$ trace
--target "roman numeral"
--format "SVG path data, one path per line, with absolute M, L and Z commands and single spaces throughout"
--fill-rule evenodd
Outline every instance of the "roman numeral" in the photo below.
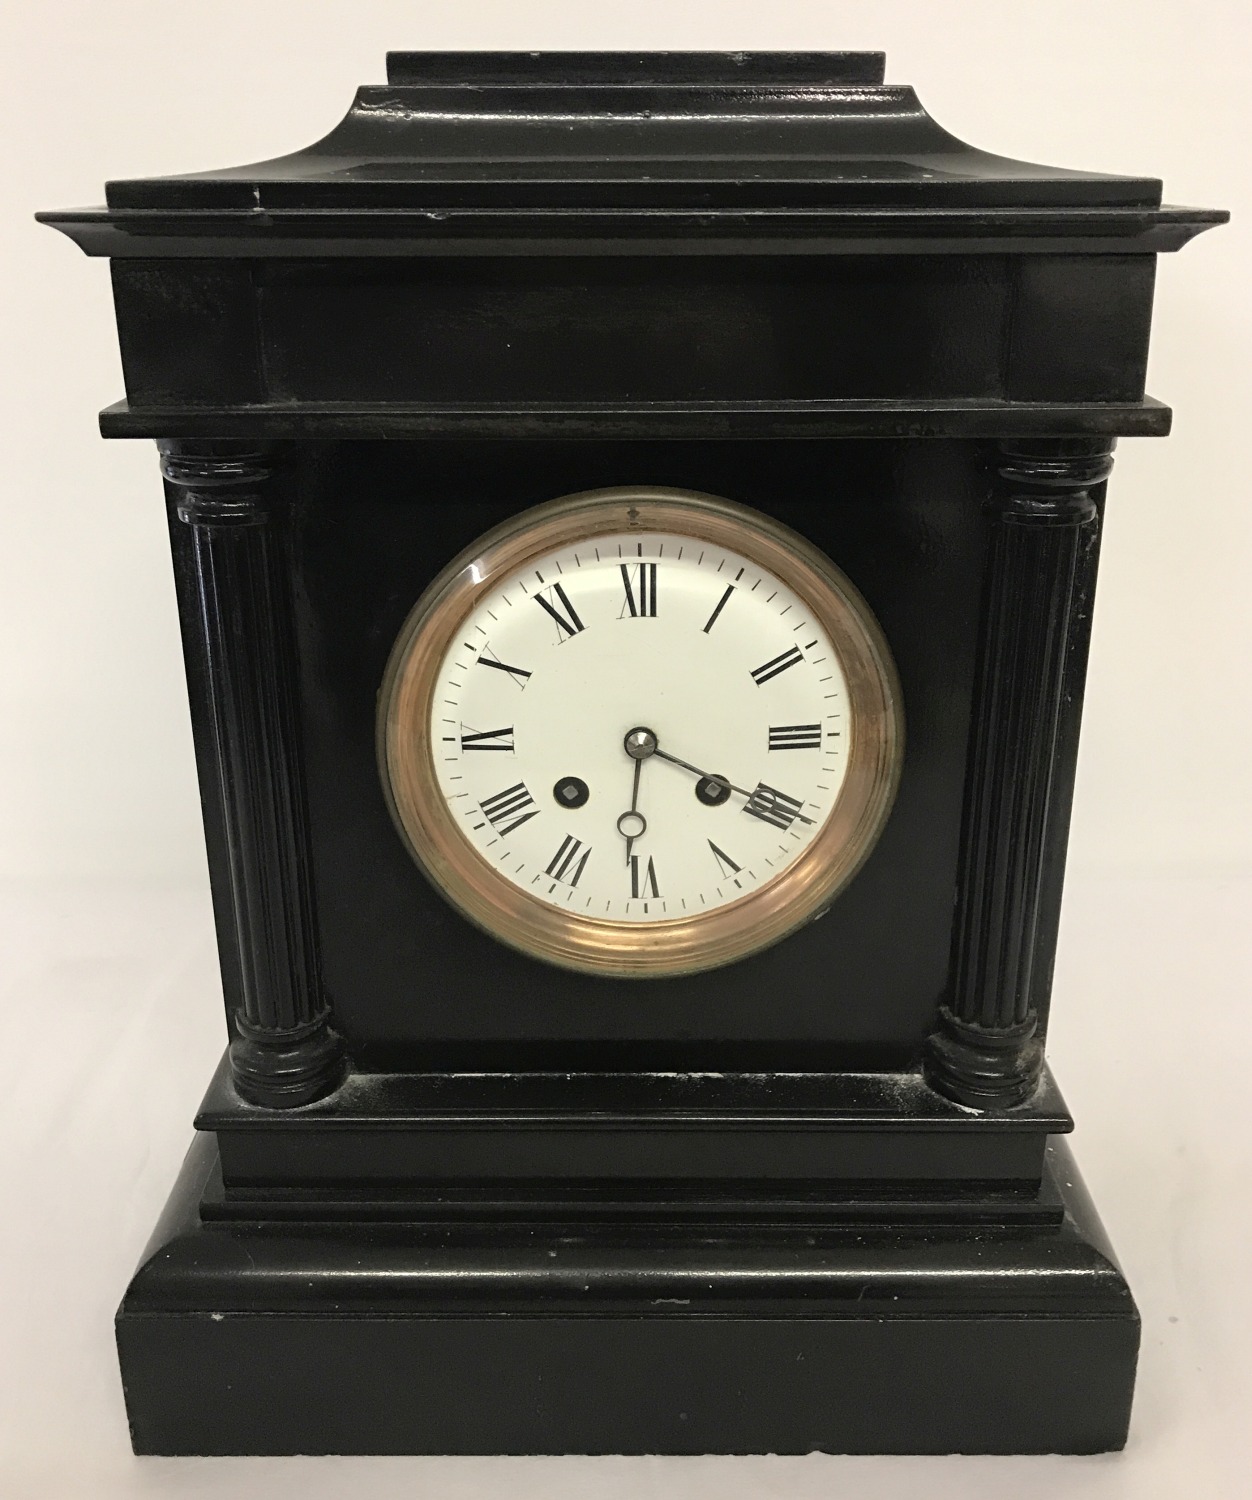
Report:
M 562 586 L 559 582 L 553 586 L 546 588 L 533 596 L 536 602 L 551 616 L 557 627 L 557 637 L 559 642 L 584 630 L 584 626 Z
M 659 889 L 653 859 L 649 857 L 641 873 L 639 855 L 632 855 L 630 859 L 631 883 L 632 899 L 659 897 Z
M 768 747 L 769 751 L 792 749 L 819 749 L 821 745 L 821 728 L 819 723 L 808 725 L 770 726 L 768 732 Z
M 632 617 L 656 617 L 657 591 L 657 564 L 641 562 L 637 564 L 619 564 L 625 591 L 625 603 L 619 617 L 624 619 L 627 609 Z
M 466 726 L 462 722 L 460 739 L 462 751 L 505 751 L 510 753 L 515 751 L 513 726 L 482 732 L 466 732 Z
M 709 633 L 735 590 L 733 585 L 728 585 L 708 620 L 703 628 L 703 633 Z
M 800 650 L 793 646 L 785 652 L 753 670 L 750 675 L 759 687 L 804 659 Z
M 500 836 L 507 835 L 538 814 L 539 809 L 523 783 L 518 783 L 486 799 L 479 804 L 481 810 Z
M 502 662 L 488 647 L 484 647 L 476 663 L 507 673 L 520 689 L 525 689 L 526 681 L 532 676 L 531 672 Z
M 591 852 L 590 848 L 586 848 L 578 859 L 579 852 L 583 847 L 580 840 L 567 835 L 547 868 L 545 873 L 557 881 L 567 883 L 571 888 L 576 888 Z
M 759 783 L 745 804 L 744 811 L 753 816 L 780 829 L 786 830 L 799 817 L 803 802 L 763 783 Z
M 742 867 L 710 840 L 708 840 L 709 847 L 713 854 L 718 866 L 720 876 L 725 879 L 740 872 Z

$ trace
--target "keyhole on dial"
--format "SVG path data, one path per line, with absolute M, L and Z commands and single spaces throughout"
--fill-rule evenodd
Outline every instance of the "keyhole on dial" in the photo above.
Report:
M 720 806 L 729 798 L 731 790 L 729 784 L 718 776 L 700 777 L 695 787 L 696 798 L 705 806 Z
M 567 776 L 560 779 L 554 785 L 553 794 L 558 805 L 571 810 L 584 806 L 589 799 L 589 789 L 587 783 L 578 777 Z

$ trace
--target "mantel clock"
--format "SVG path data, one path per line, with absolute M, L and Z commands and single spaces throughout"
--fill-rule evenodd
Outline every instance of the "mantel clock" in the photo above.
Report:
M 941 130 L 875 54 L 397 54 L 330 136 L 291 157 L 219 172 L 108 184 L 107 207 L 40 216 L 111 265 L 127 399 L 102 414 L 105 436 L 154 438 L 161 449 L 230 1040 L 178 1183 L 117 1315 L 122 1374 L 136 1450 L 157 1453 L 1094 1451 L 1124 1442 L 1139 1338 L 1136 1310 L 1062 1140 L 1072 1124 L 1043 1057 L 1101 518 L 1115 437 L 1166 433 L 1169 411 L 1143 394 L 1155 261 L 1226 215 L 1161 206 L 1159 182 L 1029 165 L 975 151 Z

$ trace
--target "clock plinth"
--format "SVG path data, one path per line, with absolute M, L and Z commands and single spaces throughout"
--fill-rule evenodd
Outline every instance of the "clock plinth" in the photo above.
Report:
M 1052 1145 L 1040 1184 L 1011 1198 L 970 1189 L 960 1198 L 884 1202 L 881 1194 L 684 1194 L 680 1203 L 637 1194 L 548 1202 L 497 1196 L 474 1207 L 449 1191 L 402 1215 L 384 1199 L 372 1223 L 360 1198 L 326 1202 L 316 1214 L 269 1204 L 259 1225 L 255 1206 L 228 1212 L 211 1135 L 200 1136 L 118 1317 L 118 1341 L 136 1452 L 156 1454 L 299 1453 L 796 1453 L 1099 1452 L 1125 1441 L 1139 1336 L 1136 1310 L 1066 1147 Z
M 870 54 L 398 54 L 330 136 L 295 156 L 216 173 L 108 185 L 106 207 L 40 216 L 111 264 L 127 399 L 102 414 L 104 433 L 160 442 L 230 1037 L 185 1167 L 117 1317 L 118 1345 L 135 1448 L 152 1453 L 1094 1452 L 1126 1440 L 1139 1317 L 1062 1139 L 1072 1124 L 1043 1060 L 1105 484 L 1115 438 L 1166 434 L 1170 412 L 1144 392 L 1156 260 L 1227 216 L 1161 204 L 1160 182 L 1017 163 L 956 142 Z
M 1138 1343 L 1138 1314 L 1062 1138 L 1072 1125 L 1049 1077 L 1023 1110 L 970 1112 L 933 1094 L 920 1075 L 349 1075 L 335 1095 L 305 1109 L 273 1111 L 240 1100 L 226 1059 L 196 1119 L 200 1132 L 158 1231 L 118 1313 L 118 1341 L 136 1451 L 151 1453 L 308 1453 L 1095 1452 L 1124 1443 Z
M 221 1065 L 196 1117 L 197 1128 L 216 1136 L 226 1201 L 244 1218 L 273 1203 L 338 1201 L 347 1184 L 376 1201 L 389 1194 L 399 1217 L 431 1193 L 491 1201 L 502 1192 L 588 1206 L 628 1193 L 653 1194 L 677 1213 L 687 1184 L 732 1197 L 755 1185 L 772 1193 L 813 1194 L 815 1203 L 850 1192 L 884 1192 L 895 1205 L 919 1184 L 959 1205 L 961 1193 L 995 1187 L 1007 1203 L 1038 1186 L 1049 1142 L 1073 1126 L 1050 1075 L 1041 1080 L 1030 1103 L 1010 1111 L 968 1111 L 932 1091 L 917 1068 L 904 1072 L 643 1073 L 620 1068 L 610 1073 L 350 1071 L 335 1094 L 296 1112 L 259 1108 L 240 1096 L 228 1063 Z

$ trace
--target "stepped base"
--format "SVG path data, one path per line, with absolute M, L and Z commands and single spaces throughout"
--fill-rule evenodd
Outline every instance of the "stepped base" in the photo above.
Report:
M 123 1379 L 136 1452 L 160 1454 L 1018 1452 L 1097 1452 L 1122 1446 L 1127 1431 L 1138 1342 L 1138 1315 L 1066 1148 L 1053 1144 L 1033 1213 L 1018 1206 L 996 1225 L 986 1209 L 908 1217 L 886 1202 L 877 1223 L 862 1194 L 846 1208 L 830 1192 L 779 1215 L 745 1201 L 743 1214 L 687 1212 L 585 1216 L 517 1205 L 474 1216 L 450 1201 L 441 1214 L 344 1217 L 343 1206 L 264 1220 L 223 1216 L 216 1141 L 206 1133 L 194 1145 L 116 1320 Z

